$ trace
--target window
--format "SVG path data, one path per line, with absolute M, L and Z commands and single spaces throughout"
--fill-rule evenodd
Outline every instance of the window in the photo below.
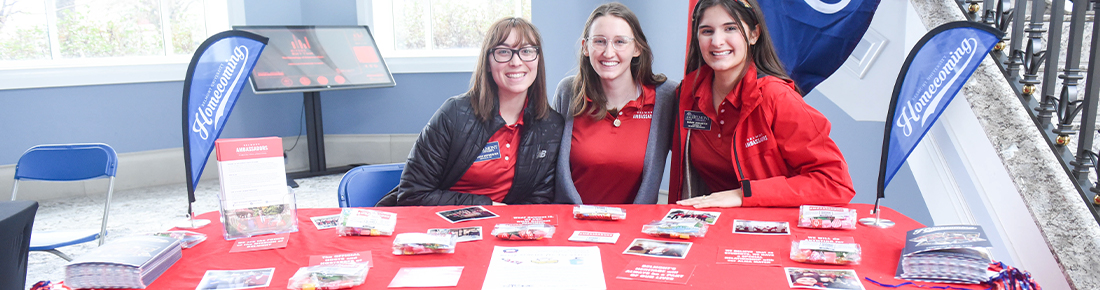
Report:
M 530 0 L 372 0 L 374 26 L 372 28 L 379 46 L 393 72 L 427 72 L 472 71 L 486 29 L 494 22 L 505 17 L 516 17 L 531 18 L 531 7 Z
M 225 1 L 183 0 L 0 0 L 0 80 L 0 89 L 112 83 L 177 80 L 182 79 L 186 66 L 197 47 L 209 36 L 228 28 L 227 6 Z M 29 80 L 18 80 L 30 75 L 37 76 Z M 89 76 L 81 72 L 95 72 Z

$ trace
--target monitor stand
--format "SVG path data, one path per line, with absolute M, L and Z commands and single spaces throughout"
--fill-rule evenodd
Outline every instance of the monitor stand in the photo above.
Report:
M 304 109 L 306 116 L 307 143 L 308 147 L 309 171 L 287 173 L 287 185 L 296 188 L 298 184 L 292 179 L 344 173 L 355 166 L 344 166 L 332 168 L 327 168 L 325 157 L 324 136 L 320 92 L 303 92 Z

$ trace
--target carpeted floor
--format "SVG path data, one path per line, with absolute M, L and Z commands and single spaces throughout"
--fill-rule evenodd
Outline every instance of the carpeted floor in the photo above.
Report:
M 107 241 L 128 235 L 167 230 L 179 224 L 186 223 L 187 197 L 185 184 L 120 191 L 116 191 L 113 196 L 108 219 L 108 230 Z M 98 229 L 103 212 L 103 196 L 41 201 L 33 226 L 35 230 L 72 229 Z M 296 179 L 300 187 L 291 190 L 296 194 L 297 208 L 332 208 L 338 206 L 337 190 L 342 174 Z M 29 256 L 26 288 L 41 280 L 58 281 L 64 280 L 64 266 L 67 262 L 55 255 L 43 252 L 31 252 Z M 216 180 L 201 182 L 196 190 L 196 201 L 193 211 L 200 213 L 218 210 L 218 197 L 219 185 Z M 77 257 L 95 247 L 98 243 L 93 242 L 61 248 L 61 251 L 73 257 Z

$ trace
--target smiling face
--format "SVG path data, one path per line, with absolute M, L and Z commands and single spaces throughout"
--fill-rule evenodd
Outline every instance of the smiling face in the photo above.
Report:
M 512 58 L 506 62 L 497 62 L 491 55 L 488 60 L 490 64 L 491 74 L 497 86 L 499 95 L 504 96 L 525 96 L 528 90 L 534 82 L 536 78 L 538 70 L 538 59 L 542 55 L 536 56 L 532 61 L 525 61 L 521 60 L 518 54 L 513 53 Z M 497 48 L 520 49 L 526 47 L 535 46 L 527 42 L 514 28 L 505 41 L 493 48 Z
M 755 44 L 758 35 L 756 27 L 741 32 L 748 26 L 742 21 L 737 21 L 723 8 L 719 6 L 713 6 L 705 9 L 698 25 L 698 32 L 697 36 L 700 52 L 705 63 L 711 67 L 717 75 L 733 72 L 740 74 L 746 66 L 746 62 L 750 57 L 749 46 Z
M 642 53 L 633 40 L 635 36 L 629 25 L 624 19 L 614 16 L 606 15 L 595 19 L 592 23 L 588 34 L 589 38 L 602 37 L 606 40 L 605 47 L 600 48 L 591 40 L 584 40 L 582 47 L 584 55 L 589 58 L 589 62 L 601 79 L 605 81 L 612 81 L 624 78 L 629 80 L 633 78 L 630 69 L 631 62 L 634 57 L 638 57 Z M 629 44 L 619 44 L 619 48 L 615 48 L 616 42 L 626 40 Z

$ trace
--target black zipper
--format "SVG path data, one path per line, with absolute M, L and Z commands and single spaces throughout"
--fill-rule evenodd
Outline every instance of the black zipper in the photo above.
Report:
M 740 164 L 737 152 L 737 147 L 736 130 L 734 130 L 732 138 L 733 154 L 734 154 L 733 159 L 737 168 L 738 174 L 740 177 L 741 188 L 743 193 L 743 197 L 751 197 L 751 189 L 748 180 L 744 176 L 743 171 Z

